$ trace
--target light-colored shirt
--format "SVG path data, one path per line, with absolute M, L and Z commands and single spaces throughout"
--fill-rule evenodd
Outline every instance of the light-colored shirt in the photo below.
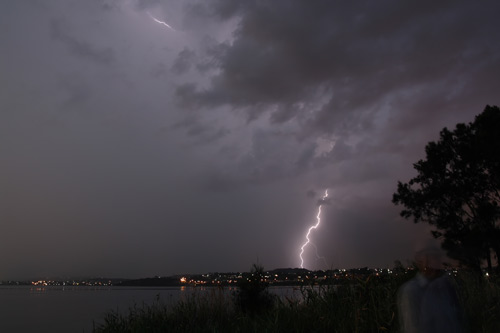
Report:
M 415 277 L 401 286 L 398 292 L 398 306 L 401 329 L 401 332 L 406 333 L 413 333 L 422 332 L 421 325 L 421 304 L 424 293 L 430 281 L 419 272 Z

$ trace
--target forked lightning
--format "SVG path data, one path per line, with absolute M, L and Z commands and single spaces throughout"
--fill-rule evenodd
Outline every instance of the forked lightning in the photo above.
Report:
M 326 189 L 325 192 L 324 196 L 322 197 L 321 202 L 318 208 L 318 213 L 316 217 L 317 221 L 317 223 L 309 228 L 306 235 L 306 242 L 302 245 L 300 255 L 301 264 L 300 267 L 304 269 L 304 260 L 302 256 L 305 250 L 305 248 L 308 244 L 312 244 L 309 237 L 312 230 L 318 228 L 321 222 L 320 215 L 321 217 L 321 207 L 325 200 L 328 196 L 328 189 Z

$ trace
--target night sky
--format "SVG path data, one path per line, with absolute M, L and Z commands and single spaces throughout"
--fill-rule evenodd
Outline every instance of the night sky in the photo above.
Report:
M 425 143 L 437 139 L 442 127 L 453 128 L 459 122 L 469 122 L 488 105 L 500 105 L 500 6 L 498 1 L 287 1 L 215 0 L 211 1 L 167 0 L 4 0 L 0 4 L 0 279 L 53 276 L 88 276 L 133 277 L 221 271 L 246 271 L 258 260 L 266 269 L 300 266 L 299 251 L 308 228 L 314 223 L 321 197 L 329 188 L 329 200 L 323 204 L 321 225 L 310 235 L 322 259 L 317 259 L 314 247 L 305 248 L 305 268 L 314 269 L 392 266 L 395 259 L 409 260 L 416 248 L 430 237 L 428 227 L 402 219 L 391 201 L 398 180 L 407 181 L 415 175 L 412 164 L 424 156 Z

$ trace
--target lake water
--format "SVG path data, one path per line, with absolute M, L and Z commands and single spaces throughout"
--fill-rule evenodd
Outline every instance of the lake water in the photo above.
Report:
M 139 306 L 143 304 L 151 304 L 159 297 L 164 303 L 171 304 L 190 295 L 194 292 L 200 294 L 213 292 L 214 288 L 167 287 L 53 287 L 12 286 L 0 286 L 0 332 L 4 333 L 41 332 L 93 332 L 93 322 L 99 323 L 103 322 L 104 314 L 112 310 L 124 313 L 135 304 Z M 271 292 L 281 296 L 300 297 L 300 292 L 291 287 L 269 287 Z M 235 289 L 223 288 L 228 295 Z

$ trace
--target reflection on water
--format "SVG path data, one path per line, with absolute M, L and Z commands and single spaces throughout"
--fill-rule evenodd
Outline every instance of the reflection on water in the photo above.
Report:
M 30 292 L 36 294 L 40 293 L 44 293 L 46 292 L 46 288 L 44 287 L 35 287 L 37 288 L 32 288 L 31 287 Z

